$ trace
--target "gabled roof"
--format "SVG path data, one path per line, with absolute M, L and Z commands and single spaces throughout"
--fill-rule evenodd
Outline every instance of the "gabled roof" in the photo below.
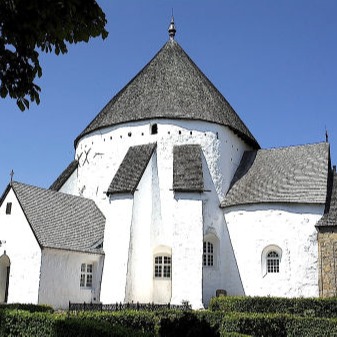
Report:
M 337 226 L 337 176 L 336 172 L 332 172 L 331 175 L 331 179 L 330 181 L 331 185 L 329 189 L 329 193 L 330 192 L 327 199 L 327 206 L 325 212 L 323 216 L 318 222 L 316 225 L 319 228 L 326 227 L 330 227 Z
M 149 161 L 156 147 L 156 143 L 152 143 L 148 144 L 140 145 L 130 147 L 127 152 L 112 181 L 108 189 L 107 194 L 108 195 L 120 193 L 128 193 L 133 194 L 135 191 L 141 179 Z
M 50 190 L 24 184 L 17 182 L 12 182 L 12 188 L 34 233 L 37 240 L 41 247 L 96 253 L 103 253 L 102 249 L 96 249 L 97 245 L 102 239 L 104 235 L 105 218 L 93 201 L 88 199 Z
M 53 183 L 49 188 L 50 189 L 55 191 L 59 191 L 60 189 L 68 179 L 71 175 L 77 168 L 78 166 L 78 162 L 77 160 L 73 160 L 67 167 L 59 176 Z
M 75 146 L 81 137 L 93 131 L 120 123 L 158 118 L 197 120 L 206 121 L 227 126 L 254 148 L 259 148 L 258 143 L 234 110 L 226 100 L 183 50 L 175 40 L 170 39 L 146 66 L 110 101 L 78 137 L 75 141 Z
M 190 145 L 173 146 L 173 190 L 177 192 L 203 192 L 204 188 L 203 174 L 202 165 L 202 159 L 201 155 L 202 151 L 200 145 L 188 144 Z
M 221 206 L 224 207 L 247 204 L 270 203 L 302 203 L 325 204 L 327 195 L 328 175 L 330 162 L 329 157 L 329 143 L 319 143 L 317 144 L 279 148 L 266 150 L 250 151 L 245 153 L 234 177 L 230 188 L 224 200 L 222 201 Z

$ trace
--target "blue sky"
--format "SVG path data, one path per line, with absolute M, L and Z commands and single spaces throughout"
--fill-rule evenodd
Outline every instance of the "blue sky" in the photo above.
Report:
M 176 40 L 231 104 L 263 148 L 286 146 L 325 141 L 325 128 L 327 128 L 331 145 L 332 164 L 337 162 L 337 0 L 327 0 L 148 0 L 144 1 L 100 0 L 100 4 L 107 15 L 109 36 L 106 40 L 94 39 L 87 43 L 69 46 L 69 53 L 60 57 L 50 54 L 40 55 L 44 75 L 37 82 L 42 88 L 41 103 L 22 113 L 10 99 L 0 100 L 0 191 L 4 190 L 10 179 L 10 170 L 15 170 L 14 180 L 47 188 L 73 159 L 74 155 L 73 141 L 114 95 L 128 83 L 168 40 L 167 30 L 173 8 L 177 31 Z

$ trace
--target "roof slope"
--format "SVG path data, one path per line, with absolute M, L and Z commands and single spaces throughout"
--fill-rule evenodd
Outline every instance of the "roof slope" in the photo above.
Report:
M 328 143 L 320 143 L 316 144 L 246 152 L 243 157 L 231 185 L 232 185 L 221 205 L 223 207 L 246 204 L 267 203 L 318 203 L 325 204 L 326 200 L 329 168 L 329 147 Z
M 96 249 L 97 242 L 101 242 L 104 235 L 105 218 L 93 201 L 88 199 L 50 190 L 15 182 L 13 182 L 12 187 L 39 243 L 43 247 L 89 252 L 102 253 L 102 249 Z
M 176 41 L 170 39 L 146 66 L 108 103 L 96 117 L 76 139 L 75 144 L 84 135 L 101 128 L 126 122 L 157 118 L 189 119 L 207 121 L 227 126 L 255 148 L 259 148 L 258 143 L 234 110 L 222 95 L 193 62 Z
M 193 145 L 188 145 L 174 146 L 173 151 L 173 190 L 177 192 L 203 192 L 204 188 L 203 175 L 202 165 L 201 150 L 202 152 L 200 145 Z
M 53 183 L 49 188 L 50 189 L 55 191 L 59 191 L 60 189 L 68 179 L 71 175 L 77 168 L 78 166 L 78 162 L 77 160 L 73 160 L 67 167 L 59 176 Z
M 108 189 L 107 194 L 125 193 L 129 193 L 133 194 L 135 191 L 150 159 L 156 146 L 156 143 L 147 144 L 130 147 L 127 152 L 112 181 Z
M 316 226 L 319 227 L 326 227 L 337 226 L 337 176 L 336 172 L 333 172 L 332 174 L 330 195 L 329 195 L 327 203 L 328 203 L 327 208 L 324 215 L 323 216 L 318 222 Z

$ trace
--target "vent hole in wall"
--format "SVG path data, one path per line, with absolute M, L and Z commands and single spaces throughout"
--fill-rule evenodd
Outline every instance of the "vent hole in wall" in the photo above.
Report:
M 159 133 L 158 132 L 158 125 L 156 124 L 152 124 L 150 128 L 150 131 L 152 135 L 155 134 Z

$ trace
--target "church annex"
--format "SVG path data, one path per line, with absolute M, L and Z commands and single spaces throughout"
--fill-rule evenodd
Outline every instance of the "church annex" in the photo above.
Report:
M 176 30 L 172 19 L 169 29 L 169 39 L 153 58 L 103 109 L 75 140 L 75 158 L 49 188 L 45 189 L 13 181 L 7 187 L 0 200 L 0 302 L 14 302 L 48 304 L 58 308 L 67 308 L 69 302 L 146 302 L 180 304 L 186 300 L 195 308 L 206 307 L 211 297 L 222 291 L 230 295 L 305 297 L 336 296 L 337 208 L 336 174 L 331 167 L 328 142 L 262 150 L 257 141 L 231 106 L 174 39 Z

